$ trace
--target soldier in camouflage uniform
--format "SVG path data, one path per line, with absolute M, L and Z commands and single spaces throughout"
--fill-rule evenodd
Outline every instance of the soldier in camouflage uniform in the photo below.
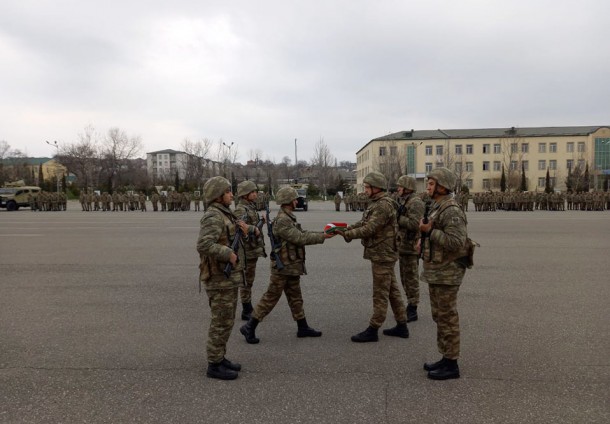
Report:
M 397 237 L 398 229 L 396 213 L 397 207 L 396 203 L 387 193 L 387 181 L 384 175 L 378 172 L 371 172 L 363 179 L 365 194 L 371 201 L 369 205 L 363 214 L 362 220 L 351 226 L 345 231 L 341 233 L 347 242 L 356 239 L 360 239 L 364 248 L 364 258 L 371 261 L 373 281 L 373 313 L 367 329 L 351 337 L 352 342 L 378 342 L 378 329 L 386 319 L 388 303 L 390 303 L 397 325 L 384 331 L 385 335 L 408 338 L 407 318 L 403 299 L 396 278 L 394 269 L 398 256 L 398 246 Z
M 456 182 L 456 175 L 447 168 L 437 168 L 428 174 L 427 190 L 433 200 L 433 204 L 428 223 L 420 222 L 423 244 L 423 267 L 422 280 L 429 284 L 429 293 L 433 320 L 437 325 L 437 345 L 443 359 L 433 363 L 425 363 L 424 367 L 430 379 L 441 380 L 459 378 L 459 370 L 457 362 L 459 356 L 460 340 L 459 318 L 457 308 L 457 295 L 464 276 L 468 257 L 467 219 L 463 211 L 451 195 Z
M 254 309 L 250 320 L 239 329 L 248 343 L 255 344 L 259 342 L 255 334 L 255 330 L 260 321 L 271 312 L 281 297 L 282 293 L 285 293 L 292 315 L 298 326 L 297 337 L 320 337 L 322 333 L 310 327 L 307 322 L 303 308 L 303 302 L 300 284 L 300 276 L 306 274 L 305 261 L 305 245 L 322 244 L 326 239 L 335 236 L 331 234 L 303 230 L 297 222 L 296 217 L 293 212 L 296 207 L 298 195 L 296 189 L 289 187 L 284 187 L 277 192 L 276 203 L 282 207 L 273 221 L 273 235 L 279 247 L 272 255 L 270 283 L 266 291 Z M 284 267 L 278 270 L 277 259 L 278 255 Z
M 208 362 L 207 377 L 228 380 L 237 379 L 237 372 L 241 370 L 241 365 L 232 362 L 225 358 L 226 345 L 233 328 L 238 294 L 238 287 L 244 283 L 245 253 L 243 244 L 239 244 L 236 253 L 231 249 L 232 239 L 236 234 L 237 229 L 247 235 L 248 227 L 244 222 L 238 220 L 228 207 L 234 199 L 229 181 L 222 177 L 217 176 L 207 181 L 204 187 L 205 198 L 210 205 L 200 222 L 200 231 L 197 243 L 197 250 L 200 256 L 200 281 L 205 287 L 211 311 L 207 345 L 207 354 Z M 225 267 L 229 263 L 233 266 L 228 278 L 224 273 Z
M 237 187 L 238 202 L 234 213 L 240 219 L 245 217 L 244 221 L 248 226 L 248 239 L 244 242 L 246 253 L 245 286 L 240 288 L 240 297 L 242 305 L 242 311 L 241 316 L 242 320 L 249 320 L 253 309 L 251 301 L 251 295 L 253 283 L 255 279 L 255 274 L 258 257 L 267 257 L 264 247 L 264 240 L 262 232 L 262 224 L 264 221 L 259 216 L 256 205 L 257 203 L 258 193 L 256 184 L 251 181 L 243 181 Z
M 416 247 L 420 238 L 419 221 L 423 218 L 425 207 L 423 202 L 420 197 L 416 195 L 416 182 L 414 178 L 404 175 L 397 180 L 399 199 L 398 197 L 399 205 L 397 216 L 401 241 L 399 248 L 399 265 L 401 282 L 406 294 L 408 303 L 406 308 L 407 318 L 407 323 L 418 320 L 417 310 L 419 299 L 419 249 Z
M 342 199 L 340 194 L 338 193 L 336 193 L 334 197 L 335 209 L 336 211 L 340 211 L 340 208 Z

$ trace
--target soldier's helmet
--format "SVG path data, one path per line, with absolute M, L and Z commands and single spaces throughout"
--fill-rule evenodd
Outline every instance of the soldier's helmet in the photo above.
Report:
M 298 194 L 295 188 L 289 187 L 284 187 L 277 191 L 276 198 L 276 204 L 279 205 L 290 204 L 294 200 L 298 198 Z
M 230 182 L 226 178 L 219 176 L 211 178 L 205 183 L 203 188 L 204 196 L 206 203 L 210 204 L 212 201 L 221 196 L 225 193 L 227 189 L 231 187 Z
M 363 181 L 363 183 L 369 184 L 370 186 L 379 188 L 387 191 L 387 180 L 385 176 L 381 173 L 376 171 L 373 171 L 366 175 Z
M 439 186 L 441 186 L 448 190 L 448 191 L 453 192 L 456 184 L 456 175 L 450 170 L 446 168 L 442 167 L 441 168 L 437 168 L 431 171 L 427 174 L 427 178 L 431 178 L 435 180 Z
M 409 176 L 403 175 L 398 179 L 397 184 L 397 185 L 409 190 L 411 190 L 416 193 L 416 182 L 415 178 Z
M 242 182 L 237 186 L 237 196 L 240 197 L 245 196 L 252 192 L 253 191 L 257 191 L 257 187 L 255 183 L 251 181 L 247 180 Z

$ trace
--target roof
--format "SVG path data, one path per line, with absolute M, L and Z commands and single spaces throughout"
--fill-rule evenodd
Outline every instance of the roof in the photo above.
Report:
M 418 140 L 455 139 L 490 138 L 517 137 L 537 137 L 590 135 L 601 128 L 610 128 L 610 125 L 600 125 L 596 126 L 549 127 L 527 127 L 523 128 L 519 127 L 501 128 L 473 129 L 444 129 L 415 131 L 415 130 L 397 132 L 373 139 L 357 152 L 359 152 L 364 149 L 369 143 L 377 141 Z
M 183 154 L 187 153 L 183 151 L 178 151 L 171 149 L 164 149 L 166 150 L 161 150 L 152 152 L 148 152 L 147 155 L 150 154 Z
M 9 158 L 5 158 L 0 160 L 1 164 L 12 166 L 16 164 L 37 165 L 43 164 L 52 160 L 54 158 L 44 157 L 39 157 L 35 158 L 31 157 L 21 158 L 23 157 Z

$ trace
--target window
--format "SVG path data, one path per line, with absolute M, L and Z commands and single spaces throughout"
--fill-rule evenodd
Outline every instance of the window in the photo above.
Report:
M 461 162 L 457 162 L 456 164 L 455 162 L 455 170 L 456 174 L 461 174 L 462 172 L 462 164 Z
M 557 168 L 557 161 L 555 160 L 549 160 L 549 169 L 552 170 L 556 170 Z
M 426 145 L 425 148 L 425 155 L 427 156 L 431 156 L 432 154 L 432 146 L 428 145 Z
M 499 161 L 494 161 L 493 164 L 493 170 L 496 171 L 501 171 L 501 162 Z
M 436 168 L 439 168 L 444 167 L 444 162 L 442 161 L 437 161 L 436 164 Z
M 538 152 L 541 153 L 546 153 L 546 143 L 539 143 L 538 146 Z
M 473 154 L 473 145 L 471 144 L 467 145 L 466 146 L 466 154 Z
M 544 188 L 546 183 L 545 177 L 539 177 L 538 180 L 538 187 L 540 187 Z
M 427 174 L 429 172 L 432 171 L 432 163 L 428 163 L 430 162 L 426 163 L 425 164 L 425 170 Z
M 570 153 L 574 152 L 574 142 L 568 142 L 566 146 L 566 150 L 569 154 Z
M 466 179 L 466 186 L 470 189 L 472 189 L 473 185 L 473 180 L 471 179 Z
M 556 177 L 551 177 L 550 176 L 549 181 L 550 186 L 554 188 L 556 184 Z
M 538 170 L 546 170 L 546 160 L 539 160 L 538 163 Z
M 397 146 L 390 146 L 390 156 L 397 156 Z
M 556 153 L 557 151 L 557 143 L 554 142 L 549 144 L 549 152 L 552 153 Z
M 458 155 L 462 155 L 462 145 L 456 145 L 455 148 L 455 154 Z
M 574 165 L 574 161 L 572 159 L 568 159 L 566 162 L 566 168 L 568 169 L 572 169 Z
M 483 171 L 489 171 L 490 169 L 490 162 L 488 161 L 484 161 L 483 164 Z
M 500 154 L 501 152 L 501 144 L 494 144 L 494 154 Z
M 578 142 L 578 152 L 585 152 L 585 143 L 583 142 Z
M 466 162 L 466 172 L 472 172 L 473 170 L 473 162 Z
M 522 165 L 524 170 L 527 171 L 529 171 L 529 161 L 525 160 L 523 162 L 522 160 Z
M 442 156 L 443 154 L 443 146 L 441 145 L 437 145 L 436 148 L 436 155 L 438 156 Z
M 483 154 L 489 154 L 490 152 L 490 144 L 483 144 L 482 148 L 483 150 Z
M 511 143 L 511 153 L 517 153 L 518 151 L 518 143 Z
M 490 180 L 488 179 L 483 179 L 482 181 L 482 185 L 483 189 L 488 190 L 490 189 Z
M 385 156 L 386 154 L 386 147 L 382 146 L 383 147 L 379 147 L 379 156 Z
M 513 170 L 517 170 L 518 168 L 518 162 L 516 160 L 512 160 L 510 163 L 510 169 Z
M 521 148 L 521 152 L 524 153 L 528 153 L 529 151 L 529 143 L 522 143 Z
M 581 170 L 581 171 L 585 169 L 585 161 L 584 159 L 580 159 L 579 161 L 578 159 L 578 166 Z

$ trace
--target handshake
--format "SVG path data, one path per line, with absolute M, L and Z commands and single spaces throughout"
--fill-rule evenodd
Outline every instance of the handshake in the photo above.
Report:
M 329 222 L 324 228 L 324 233 L 327 235 L 331 236 L 331 237 L 338 234 L 343 236 L 343 232 L 347 230 L 348 229 L 348 225 L 347 223 L 339 222 Z

